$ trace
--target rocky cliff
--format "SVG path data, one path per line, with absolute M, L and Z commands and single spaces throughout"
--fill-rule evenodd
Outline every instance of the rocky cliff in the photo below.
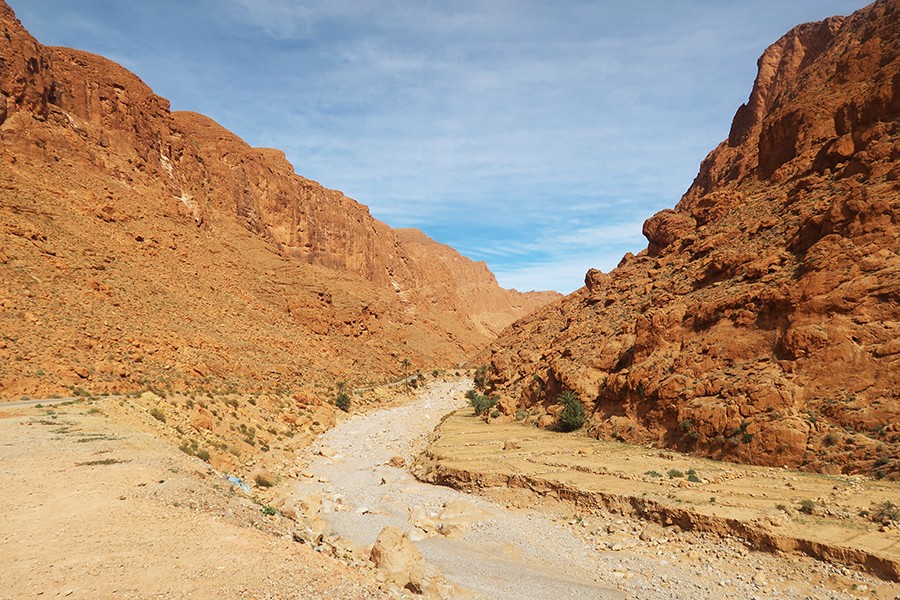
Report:
M 23 28 L 8 5 L 0 0 L 0 279 L 0 398 L 68 392 L 64 387 L 103 391 L 140 387 L 195 386 L 286 388 L 340 379 L 361 380 L 401 373 L 404 358 L 419 367 L 455 364 L 495 336 L 495 332 L 556 295 L 532 296 L 502 289 L 485 269 L 439 243 L 422 244 L 374 219 L 365 206 L 296 174 L 281 151 L 253 148 L 211 120 L 195 113 L 176 112 L 131 72 L 101 57 L 70 49 L 43 47 Z
M 493 347 L 493 388 L 501 397 L 502 418 L 528 418 L 550 427 L 559 409 L 556 398 L 563 389 L 575 390 L 588 408 L 590 434 L 637 443 L 650 443 L 729 460 L 831 472 L 865 472 L 892 478 L 900 476 L 900 203 L 900 1 L 880 0 L 848 17 L 797 26 L 764 52 L 749 100 L 737 110 L 729 135 L 703 162 L 696 179 L 677 205 L 646 220 L 643 230 L 649 246 L 636 256 L 628 254 L 612 272 L 589 271 L 581 290 L 513 325 Z

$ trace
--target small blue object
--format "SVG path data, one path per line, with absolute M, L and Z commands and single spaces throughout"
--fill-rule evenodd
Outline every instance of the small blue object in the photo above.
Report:
M 226 475 L 225 477 L 228 481 L 234 485 L 238 486 L 241 490 L 248 494 L 250 493 L 250 488 L 248 484 L 243 482 L 239 477 L 230 475 Z

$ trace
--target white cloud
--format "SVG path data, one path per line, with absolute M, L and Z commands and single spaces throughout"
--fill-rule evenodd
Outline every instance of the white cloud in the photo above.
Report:
M 587 267 L 614 267 L 622 253 L 645 247 L 639 224 L 659 209 L 674 205 L 691 182 L 704 155 L 726 136 L 733 112 L 750 92 L 758 53 L 794 24 L 860 8 L 867 0 L 759 0 L 755 3 L 643 0 L 626 3 L 579 1 L 562 4 L 537 0 L 454 0 L 450 2 L 410 2 L 403 0 L 211 0 L 128 3 L 93 0 L 28 0 L 17 7 L 24 22 L 40 24 L 39 39 L 48 44 L 61 43 L 115 56 L 173 101 L 173 107 L 209 114 L 254 145 L 282 148 L 299 173 L 369 205 L 374 216 L 394 226 L 414 226 L 474 257 L 485 259 L 506 286 L 567 289 L 579 286 Z

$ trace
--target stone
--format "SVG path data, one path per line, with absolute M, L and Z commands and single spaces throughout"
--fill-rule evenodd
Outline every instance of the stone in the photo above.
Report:
M 386 581 L 393 583 L 402 588 L 411 583 L 411 574 L 420 570 L 424 567 L 424 560 L 421 554 L 414 544 L 397 528 L 392 526 L 388 526 L 382 529 L 373 546 L 370 553 L 370 560 L 378 570 L 386 575 Z

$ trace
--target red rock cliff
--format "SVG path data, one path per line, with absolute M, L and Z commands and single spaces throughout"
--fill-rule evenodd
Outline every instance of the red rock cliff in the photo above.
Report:
M 648 442 L 730 460 L 834 472 L 866 472 L 896 478 L 900 472 L 900 240 L 900 1 L 881 0 L 850 16 L 797 26 L 764 52 L 749 101 L 738 109 L 728 137 L 703 162 L 696 180 L 673 210 L 661 211 L 643 224 L 649 247 L 637 256 L 627 255 L 612 273 L 588 272 L 583 289 L 517 323 L 493 346 L 494 385 L 507 416 L 523 410 L 537 418 L 546 413 L 562 389 L 573 389 L 587 403 L 591 434 L 639 443 Z
M 253 148 L 211 120 L 195 113 L 170 112 L 169 105 L 131 72 L 101 57 L 70 49 L 43 47 L 23 29 L 8 5 L 0 0 L 0 206 L 4 221 L 0 239 L 0 324 L 5 337 L 0 349 L 0 395 L 60 392 L 59 384 L 109 390 L 160 380 L 172 385 L 194 385 L 209 378 L 237 385 L 287 386 L 316 379 L 371 378 L 400 372 L 404 357 L 419 366 L 459 363 L 507 324 L 550 297 L 534 299 L 502 289 L 477 265 L 464 259 L 444 261 L 455 252 L 438 244 L 405 243 L 391 228 L 373 218 L 365 206 L 296 174 L 281 151 Z M 472 309 L 467 302 L 475 289 L 483 302 Z M 491 327 L 485 327 L 484 312 L 491 312 Z

